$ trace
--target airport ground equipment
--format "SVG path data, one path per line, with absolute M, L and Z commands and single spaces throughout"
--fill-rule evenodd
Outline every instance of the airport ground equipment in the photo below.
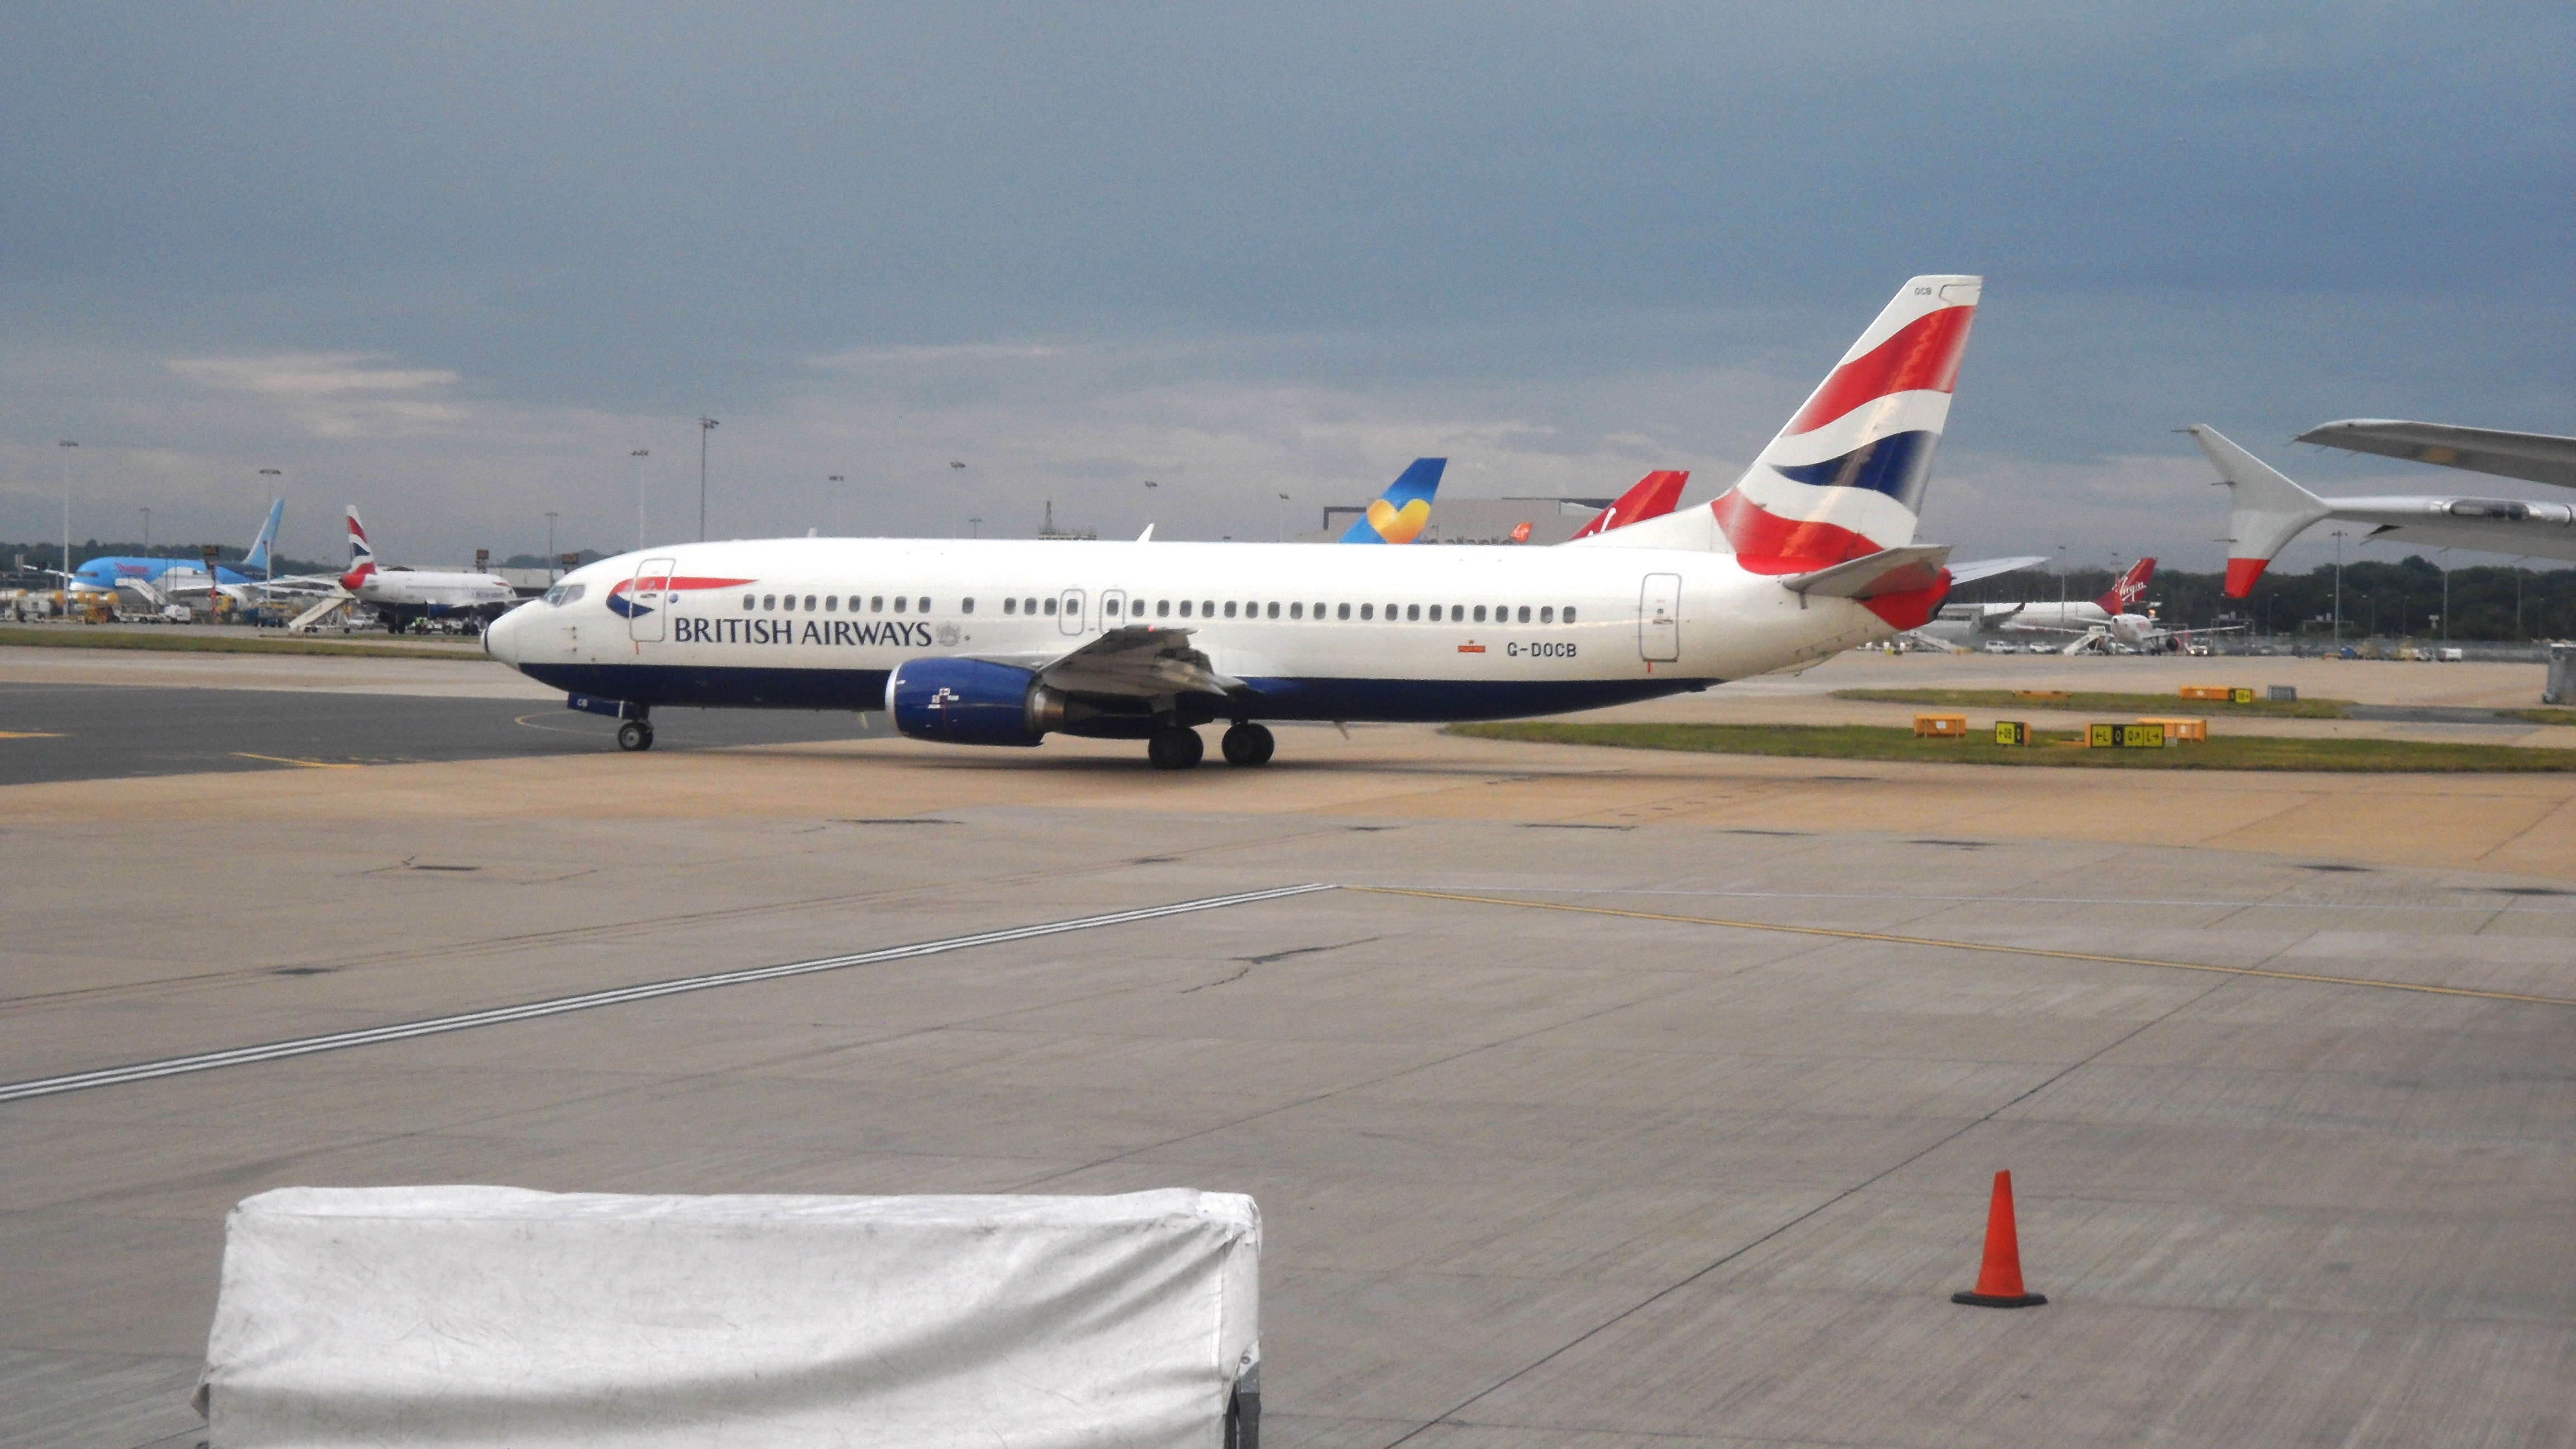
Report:
M 2298 696 L 2296 686 L 2275 684 L 2267 687 L 2267 699 L 2272 702 L 2295 702 Z
M 1113 1196 L 635 1196 L 450 1186 L 268 1191 L 241 1202 L 228 1218 L 220 1287 L 198 1399 L 217 1445 L 456 1443 L 770 1446 L 795 1444 L 1236 1446 L 1257 1449 L 1260 1213 L 1249 1196 L 1170 1189 Z
M 2548 668 L 2543 697 L 2543 704 L 2560 705 L 2576 703 L 2576 643 L 2554 642 L 2548 646 Z
M 1964 739 L 1968 733 L 1966 716 L 1962 714 L 1919 713 L 1914 716 L 1914 733 L 1917 738 L 1949 738 Z
M 1952 1294 L 1954 1304 L 1995 1308 L 2018 1308 L 2044 1305 L 2049 1300 L 2026 1290 L 2020 1265 L 2010 1172 L 1999 1170 L 1995 1175 L 1980 1271 L 1975 1289 Z
M 2249 703 L 2253 701 L 2253 692 L 2250 688 L 2219 686 L 2202 686 L 2186 685 L 2179 688 L 2178 697 L 2183 699 L 2218 702 Z
M 2167 742 L 2163 725 L 2149 722 L 2125 723 L 2097 723 L 2088 725 L 2085 743 L 2090 748 L 2163 748 Z
M 2001 746 L 2027 746 L 2034 742 L 2028 722 L 1998 720 L 1995 726 L 1994 742 Z
M 2164 744 L 2206 743 L 2208 736 L 2205 718 L 2146 716 L 2139 719 L 2137 724 L 2158 726 L 2163 730 Z

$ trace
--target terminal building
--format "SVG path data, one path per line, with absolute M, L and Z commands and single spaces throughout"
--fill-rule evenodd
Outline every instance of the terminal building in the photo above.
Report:
M 1549 545 L 1567 542 L 1589 519 L 1615 500 L 1611 497 L 1528 496 L 1491 499 L 1441 497 L 1433 503 L 1430 519 L 1415 544 L 1514 544 Z M 1296 542 L 1337 543 L 1353 524 L 1366 516 L 1368 504 L 1333 505 L 1323 508 L 1320 530 L 1295 535 Z M 1528 533 L 1516 537 L 1524 524 Z

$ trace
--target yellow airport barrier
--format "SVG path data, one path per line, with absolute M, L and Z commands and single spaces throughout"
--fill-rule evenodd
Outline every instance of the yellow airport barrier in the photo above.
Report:
M 2163 729 L 2166 744 L 2177 745 L 2184 743 L 2205 743 L 2208 737 L 2206 719 L 2191 717 L 2141 717 L 2138 723 L 2157 725 Z
M 2033 743 L 2029 725 L 2025 722 L 1998 720 L 1994 728 L 1994 742 L 2000 746 L 2026 746 Z
M 1967 732 L 1966 716 L 1962 714 L 1940 714 L 1918 713 L 1914 718 L 1914 732 L 1917 738 L 1946 738 L 1965 739 Z
M 2252 690 L 2232 687 L 2187 685 L 2180 688 L 2178 697 L 2190 700 L 2250 702 Z
M 2166 742 L 2163 726 L 2153 723 L 2094 723 L 2088 726 L 2086 745 L 2091 748 L 2162 748 Z

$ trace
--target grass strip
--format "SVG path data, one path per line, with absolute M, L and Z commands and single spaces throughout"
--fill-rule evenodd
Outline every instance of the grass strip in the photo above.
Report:
M 0 647 L 33 647 L 207 653 L 322 655 L 367 658 L 434 659 L 480 663 L 488 661 L 482 653 L 414 646 L 363 644 L 291 637 L 265 639 L 232 635 L 191 633 L 183 626 L 172 626 L 163 631 L 141 632 L 71 625 L 41 626 L 0 626 Z
M 2515 773 L 2576 771 L 2576 750 L 2375 739 L 2311 739 L 2256 736 L 2213 737 L 2209 742 L 2152 749 L 2091 749 L 2053 742 L 2068 736 L 2050 731 L 2048 743 L 2019 747 L 1995 746 L 1989 736 L 1945 740 L 1917 738 L 1905 727 L 1859 726 L 1501 722 L 1451 725 L 1450 733 L 1479 738 L 1714 753 L 1905 762 L 2075 768 L 2391 773 Z
M 2497 714 L 2502 717 L 2528 723 L 2547 725 L 2576 726 L 2576 709 L 2543 707 L 2526 709 L 2498 709 Z
M 2031 700 L 2018 698 L 2011 690 L 1850 688 L 1833 691 L 1833 697 L 1846 700 L 2002 710 L 2047 710 L 2076 713 L 2181 716 L 2345 719 L 2351 701 L 2328 699 L 2281 701 L 2262 699 L 2243 704 L 2221 701 L 2183 699 L 2174 694 L 2073 691 L 2064 700 Z

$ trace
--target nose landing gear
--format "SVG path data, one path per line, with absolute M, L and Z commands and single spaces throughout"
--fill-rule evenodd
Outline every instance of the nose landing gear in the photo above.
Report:
M 1230 727 L 1221 739 L 1221 753 L 1228 764 L 1239 767 L 1255 767 L 1267 764 L 1275 752 L 1275 738 L 1265 726 L 1243 720 Z
M 1158 730 L 1149 738 L 1148 759 L 1155 768 L 1166 770 L 1188 770 L 1199 764 L 1204 754 L 1203 740 L 1196 730 L 1175 725 Z
M 655 738 L 653 728 L 647 720 L 630 719 L 620 725 L 616 736 L 619 747 L 622 751 L 637 752 L 648 750 L 652 747 Z

